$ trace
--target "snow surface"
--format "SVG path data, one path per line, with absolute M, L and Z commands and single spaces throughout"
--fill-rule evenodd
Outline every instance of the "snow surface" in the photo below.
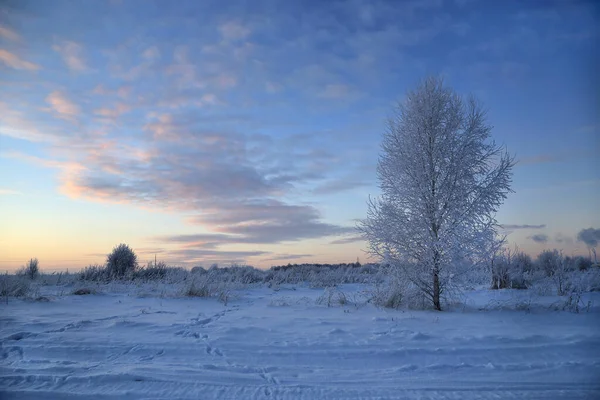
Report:
M 139 288 L 116 290 L 88 296 L 49 296 L 50 302 L 37 302 L 11 299 L 0 305 L 0 399 L 110 399 L 115 398 L 138 399 L 396 399 L 555 399 L 600 398 L 600 310 L 577 314 L 532 307 L 529 312 L 501 309 L 516 298 L 512 291 L 480 291 L 469 293 L 465 306 L 447 312 L 382 310 L 370 305 L 318 305 L 315 300 L 323 295 L 323 290 L 288 285 L 277 291 L 264 287 L 238 291 L 237 298 L 225 305 L 213 299 L 140 297 Z M 352 299 L 360 298 L 360 285 L 346 285 L 341 289 Z M 597 293 L 592 293 L 595 303 L 600 303 Z

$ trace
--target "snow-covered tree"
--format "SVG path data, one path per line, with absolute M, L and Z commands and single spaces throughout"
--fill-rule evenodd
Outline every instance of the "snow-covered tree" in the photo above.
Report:
M 485 112 L 473 97 L 464 99 L 444 84 L 440 78 L 425 79 L 415 90 L 408 93 L 405 101 L 399 105 L 384 135 L 377 171 L 382 194 L 380 199 L 369 199 L 367 218 L 359 223 L 358 227 L 368 241 L 370 253 L 384 258 L 401 270 L 401 275 L 419 288 L 437 310 L 441 310 L 441 297 L 461 266 L 470 265 L 487 258 L 482 255 L 482 249 L 495 247 L 489 243 L 497 237 L 497 225 L 495 214 L 509 192 L 514 160 L 503 147 L 496 144 L 490 137 L 491 126 L 487 125 Z

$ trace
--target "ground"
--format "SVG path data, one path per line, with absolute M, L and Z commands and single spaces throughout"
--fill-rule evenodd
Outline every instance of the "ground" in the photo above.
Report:
M 464 305 L 444 312 L 383 310 L 368 304 L 316 304 L 324 290 L 289 285 L 275 290 L 264 287 L 236 291 L 226 305 L 214 299 L 161 297 L 158 293 L 142 293 L 139 288 L 114 290 L 83 296 L 47 294 L 49 301 L 11 300 L 0 305 L 0 394 L 2 399 L 213 399 L 508 399 L 600 399 L 600 309 L 593 306 L 589 312 L 578 313 L 551 310 L 546 306 L 557 299 L 541 300 L 538 305 L 515 299 L 514 291 L 483 291 L 468 293 Z M 361 286 L 349 285 L 341 288 L 350 300 L 360 300 Z M 586 301 L 600 302 L 595 292 Z M 514 310 L 515 301 L 519 302 L 521 310 Z

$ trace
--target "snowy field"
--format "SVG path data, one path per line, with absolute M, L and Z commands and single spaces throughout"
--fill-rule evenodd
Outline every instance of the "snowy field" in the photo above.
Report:
M 361 302 L 361 285 L 346 285 L 341 288 L 350 303 L 340 304 L 334 299 L 328 308 L 323 289 L 287 285 L 276 291 L 263 286 L 236 292 L 227 305 L 213 299 L 162 296 L 159 289 L 112 285 L 91 296 L 60 295 L 57 288 L 45 288 L 44 295 L 51 301 L 11 300 L 0 305 L 0 398 L 9 399 L 365 399 L 600 399 L 600 293 L 587 294 L 586 300 L 594 303 L 590 311 L 578 314 L 548 309 L 556 297 L 534 298 L 526 292 L 485 290 L 466 293 L 466 305 L 445 312 L 384 310 Z

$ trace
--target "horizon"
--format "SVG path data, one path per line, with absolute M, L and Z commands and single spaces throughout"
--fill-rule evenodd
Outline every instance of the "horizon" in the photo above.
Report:
M 486 107 L 493 138 L 517 158 L 512 190 L 497 216 L 512 249 L 515 245 L 533 257 L 545 249 L 561 249 L 565 255 L 588 255 L 590 245 L 600 240 L 600 216 L 595 205 L 600 197 L 600 140 L 599 101 L 597 5 L 593 2 L 493 3 L 470 0 L 390 2 L 358 0 L 345 2 L 254 3 L 117 1 L 12 3 L 0 5 L 0 171 L 0 270 L 15 271 L 32 258 L 38 258 L 42 272 L 80 269 L 106 260 L 106 256 L 119 242 L 130 245 L 142 266 L 155 258 L 178 267 L 245 264 L 263 269 L 286 264 L 375 262 L 364 252 L 367 246 L 355 230 L 355 221 L 366 217 L 368 197 L 380 194 L 375 170 L 386 119 L 397 102 L 426 76 L 437 75 L 462 95 L 474 94 Z M 596 237 L 585 244 L 577 234 L 593 227 Z

